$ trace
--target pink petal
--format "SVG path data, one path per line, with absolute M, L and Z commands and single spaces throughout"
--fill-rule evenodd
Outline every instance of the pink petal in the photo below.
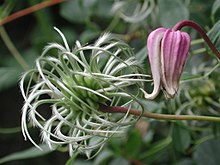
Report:
M 180 40 L 182 40 L 180 45 L 178 46 L 180 46 L 178 55 L 177 59 L 178 58 L 176 63 L 175 64 L 175 68 L 177 69 L 174 69 L 173 76 L 173 82 L 176 84 L 173 84 L 176 89 L 178 90 L 179 83 L 180 77 L 182 73 L 185 63 L 186 60 L 189 53 L 190 41 L 191 40 L 189 35 L 187 33 L 183 32 L 181 34 L 182 39 Z
M 148 55 L 150 63 L 153 80 L 154 86 L 154 88 L 151 94 L 148 93 L 142 90 L 144 92 L 145 96 L 145 98 L 150 99 L 154 99 L 158 94 L 160 90 L 161 82 L 161 76 L 160 72 L 161 68 L 160 58 L 161 50 L 161 41 L 164 35 L 164 32 L 167 30 L 164 28 L 159 28 L 150 33 L 150 34 L 147 41 Z
M 169 29 L 164 33 L 164 36 L 162 42 L 161 63 L 161 67 L 162 85 L 168 98 L 173 98 L 176 93 L 178 89 L 179 85 L 179 80 L 186 60 L 189 49 L 190 42 L 190 38 L 188 34 L 183 32 L 177 31 L 173 31 Z

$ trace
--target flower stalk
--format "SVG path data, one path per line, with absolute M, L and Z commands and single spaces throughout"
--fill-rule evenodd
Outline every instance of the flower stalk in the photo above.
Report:
M 181 30 L 183 27 L 188 26 L 194 28 L 201 36 L 205 41 L 210 48 L 216 56 L 219 60 L 220 58 L 220 54 L 218 50 L 216 49 L 215 45 L 214 45 L 206 34 L 204 30 L 202 29 L 200 25 L 199 26 L 196 22 L 189 20 L 184 20 L 176 24 L 173 28 L 174 31 Z
M 25 60 L 19 52 L 11 40 L 4 27 L 2 26 L 0 26 L 0 35 L 5 44 L 10 52 L 11 52 L 12 55 L 20 65 L 23 69 L 23 70 L 27 71 L 29 68 L 29 66 Z
M 49 0 L 51 1 L 46 1 L 35 5 L 19 11 L 10 15 L 6 17 L 1 20 L 0 21 L 0 26 L 2 26 L 6 24 L 19 18 L 32 13 L 44 8 L 60 3 L 66 1 L 64 0 Z
M 130 109 L 122 107 L 114 106 L 110 106 L 100 105 L 100 111 L 108 113 L 121 113 L 128 114 L 136 116 L 140 116 L 148 118 L 156 119 L 161 120 L 194 120 L 201 121 L 216 122 L 220 122 L 220 118 L 218 117 L 207 116 L 203 116 L 185 115 L 177 115 L 163 114 L 159 114 L 148 112 L 143 112 L 138 110 Z

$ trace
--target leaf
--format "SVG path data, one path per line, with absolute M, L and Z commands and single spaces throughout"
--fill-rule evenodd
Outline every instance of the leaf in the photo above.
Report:
M 165 106 L 163 101 L 159 102 L 158 101 L 154 101 L 145 99 L 141 99 L 143 100 L 140 100 L 143 105 L 144 105 L 145 109 L 146 109 L 151 112 L 160 111 L 161 111 L 162 107 L 163 109 L 164 107 Z
M 158 0 L 159 11 L 159 15 L 160 21 L 162 25 L 163 26 L 167 28 L 173 26 L 178 22 L 185 19 L 189 19 L 189 12 L 187 8 L 182 2 L 183 1 L 177 0 L 178 1 L 170 0 Z
M 189 159 L 190 158 L 186 158 L 182 160 L 177 163 L 173 164 L 176 165 L 194 165 L 194 164 L 193 160 Z
M 220 137 L 220 123 L 212 123 L 212 130 L 215 137 Z
M 73 165 L 71 164 L 75 163 L 75 161 L 79 153 L 77 151 L 76 153 L 72 155 L 73 156 L 68 159 L 68 161 L 64 164 L 67 165 Z
M 14 58 L 9 55 L 8 56 L 7 58 L 2 58 L 1 61 L 1 65 L 4 65 L 4 67 L 0 67 L 0 91 L 4 89 L 6 89 L 14 85 L 19 81 L 19 77 L 24 70 L 23 69 L 20 65 Z M 20 54 L 22 54 L 24 59 L 26 62 L 30 67 L 31 68 L 33 67 L 35 62 L 37 52 L 33 49 L 29 49 L 24 51 Z
M 191 138 L 189 130 L 188 130 L 185 128 L 179 125 L 174 123 L 172 131 L 172 140 L 174 148 L 178 151 L 183 152 L 188 148 L 191 142 Z
M 128 162 L 129 161 L 121 157 L 119 157 L 114 159 L 113 159 L 109 165 L 130 165 L 130 163 Z
M 220 7 L 220 0 L 215 0 L 214 4 L 213 2 L 212 10 L 211 14 L 214 15 Z
M 73 162 L 75 163 L 72 164 L 70 165 L 93 165 L 92 161 L 79 159 Z
M 18 160 L 32 158 L 39 157 L 47 154 L 53 151 L 49 149 L 47 145 L 43 144 L 45 145 L 41 145 L 39 146 L 43 149 L 41 150 L 37 149 L 39 148 L 33 147 L 32 148 L 22 151 L 13 153 L 4 157 L 0 159 L 0 164 L 16 160 Z
M 128 158 L 132 158 L 130 159 L 137 157 L 141 148 L 142 144 L 142 141 L 140 133 L 136 130 L 138 129 L 133 129 L 131 133 L 129 134 L 128 139 L 124 147 L 124 151 Z
M 71 22 L 73 22 L 82 23 L 86 21 L 86 19 L 90 17 L 92 13 L 92 10 L 95 6 L 97 0 L 70 0 L 72 1 L 68 1 L 62 4 L 61 3 L 61 8 L 60 13 L 62 17 Z
M 198 146 L 193 156 L 194 160 L 195 160 L 196 164 L 201 165 L 219 165 L 220 159 L 219 152 L 220 154 L 220 139 L 212 139 L 214 140 L 210 140 L 203 143 Z
M 68 165 L 93 165 L 93 162 L 90 160 L 77 159 L 74 161 L 74 163 Z
M 51 29 L 52 19 L 50 12 L 47 10 L 39 10 L 38 12 L 34 12 L 33 15 L 35 15 L 36 18 L 38 23 L 38 26 L 34 27 L 36 28 L 36 32 L 38 32 L 41 34 L 38 36 L 38 40 L 40 38 L 44 39 L 43 42 L 50 40 L 54 39 L 53 38 L 53 31 Z M 31 0 L 33 1 L 28 1 L 30 6 L 31 6 L 35 5 L 37 1 L 35 0 Z
M 0 134 L 9 134 L 21 132 L 21 127 L 16 127 L 12 128 L 0 128 Z
M 98 154 L 94 161 L 94 165 L 97 165 L 106 164 L 106 161 L 111 158 L 114 154 L 112 151 L 108 150 L 104 150 Z
M 147 48 L 145 45 L 139 52 L 137 52 L 135 56 L 136 56 L 137 60 L 141 63 L 147 63 L 145 61 L 147 57 L 148 53 Z
M 113 1 L 108 1 L 98 0 L 97 3 L 94 14 L 99 17 L 102 18 L 108 18 L 112 17 L 112 13 L 113 14 L 111 10 L 111 7 L 109 7 L 113 5 Z
M 109 144 L 109 148 L 116 154 L 120 154 L 121 153 L 122 145 L 123 141 L 122 143 L 122 138 L 112 138 L 111 140 L 110 138 Z
M 16 3 L 16 1 L 5 1 L 3 2 L 5 3 L 1 4 L 0 9 L 0 18 L 1 20 L 7 16 L 12 12 L 12 10 L 14 7 Z
M 212 28 L 208 33 L 208 35 L 211 40 L 215 45 L 217 49 L 220 49 L 220 30 L 219 32 L 220 26 L 220 19 Z
M 169 146 L 172 141 L 171 137 L 168 136 L 166 139 L 163 139 L 153 144 L 151 148 L 145 152 L 141 154 L 143 155 L 140 156 L 141 159 L 150 158 L 154 156 L 163 150 L 167 147 Z
M 0 91 L 4 89 L 9 87 L 17 82 L 20 72 L 20 70 L 15 69 L 17 68 L 7 67 L 1 67 L 0 70 Z
M 91 30 L 89 29 L 85 30 L 82 34 L 81 32 L 80 38 L 80 40 L 82 43 L 86 43 L 89 42 L 94 39 L 98 37 L 100 34 L 100 32 Z

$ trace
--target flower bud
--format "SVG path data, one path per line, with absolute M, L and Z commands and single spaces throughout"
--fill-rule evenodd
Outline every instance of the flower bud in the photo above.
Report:
M 178 90 L 180 77 L 182 73 L 185 62 L 188 54 L 190 43 L 190 37 L 187 33 L 164 28 L 159 28 L 150 33 L 147 42 L 148 54 L 154 85 L 153 93 L 149 94 L 142 90 L 145 94 L 145 98 L 150 99 L 155 98 L 158 94 L 161 88 L 164 90 L 165 95 L 169 98 L 173 98 Z

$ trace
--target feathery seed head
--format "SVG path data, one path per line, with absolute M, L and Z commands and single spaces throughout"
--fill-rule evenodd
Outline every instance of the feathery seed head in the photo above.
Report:
M 21 91 L 25 101 L 22 112 L 22 130 L 24 137 L 29 139 L 34 145 L 38 147 L 36 143 L 32 138 L 28 130 L 28 124 L 30 122 L 41 130 L 42 140 L 52 149 L 61 146 L 66 146 L 72 155 L 75 151 L 84 153 L 89 157 L 98 152 L 109 138 L 115 134 L 121 134 L 129 126 L 139 118 L 127 114 L 125 115 L 106 113 L 99 110 L 99 105 L 102 104 L 114 106 L 121 106 L 131 108 L 134 102 L 138 102 L 136 98 L 140 93 L 140 88 L 143 88 L 143 83 L 147 76 L 139 73 L 140 69 L 131 49 L 128 45 L 107 33 L 102 36 L 92 45 L 87 45 L 83 46 L 77 40 L 75 46 L 71 51 L 64 36 L 60 30 L 55 28 L 62 38 L 65 46 L 56 43 L 52 43 L 46 46 L 41 56 L 36 61 L 36 67 L 23 75 L 20 82 Z

